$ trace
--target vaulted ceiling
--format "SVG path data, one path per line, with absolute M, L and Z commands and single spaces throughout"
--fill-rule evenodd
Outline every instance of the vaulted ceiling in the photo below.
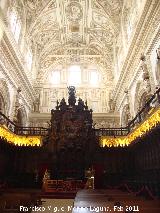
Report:
M 90 63 L 97 64 L 103 68 L 103 74 L 107 76 L 107 80 L 113 80 L 113 66 L 114 62 L 113 51 L 113 47 L 120 30 L 121 13 L 123 0 L 23 0 L 26 16 L 26 28 L 27 36 L 31 42 L 32 50 L 35 55 L 36 53 L 36 58 L 38 69 L 38 78 L 41 78 L 46 71 L 52 68 L 59 63 L 65 66 L 72 63 L 86 64 Z

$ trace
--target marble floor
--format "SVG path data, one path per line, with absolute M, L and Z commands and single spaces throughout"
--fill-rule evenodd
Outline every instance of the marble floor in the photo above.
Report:
M 50 213 L 58 212 L 59 213 L 95 213 L 100 212 L 98 213 L 115 212 L 128 212 L 151 213 L 160 213 L 160 200 L 147 200 L 143 197 L 135 196 L 132 194 L 118 190 L 80 190 L 76 195 L 75 199 L 42 199 L 43 203 L 39 212 Z M 33 209 L 32 213 L 34 213 L 36 209 Z
M 73 206 L 74 204 L 74 200 L 72 199 L 42 199 L 43 203 L 42 201 L 42 206 L 39 207 L 39 209 L 34 209 L 33 208 L 32 213 L 38 212 L 51 213 L 59 212 L 57 213 L 72 213 Z
M 74 205 L 72 213 L 90 213 L 90 212 L 94 213 L 98 212 L 102 213 L 111 212 L 130 212 L 151 213 L 159 213 L 160 211 L 160 200 L 146 200 L 142 197 L 137 197 L 132 194 L 118 190 L 82 190 L 77 193 L 74 203 Z

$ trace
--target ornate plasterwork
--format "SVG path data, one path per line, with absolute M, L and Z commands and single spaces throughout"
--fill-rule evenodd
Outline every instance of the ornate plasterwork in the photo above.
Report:
M 118 110 L 119 108 L 119 104 L 121 101 L 121 97 L 123 97 L 123 93 L 125 89 L 129 87 L 131 83 L 136 82 L 137 77 L 141 73 L 140 69 L 138 70 L 137 75 L 133 77 L 136 68 L 139 66 L 140 62 L 140 57 L 143 52 L 146 53 L 147 58 L 149 58 L 149 56 L 156 43 L 160 38 L 160 32 L 156 30 L 159 29 L 160 17 L 159 18 L 160 8 L 160 3 L 158 0 L 152 1 L 147 0 L 145 5 L 144 10 L 136 27 L 136 29 L 133 37 L 130 44 L 127 55 L 123 64 L 120 75 L 119 80 L 115 89 L 115 94 L 114 99 L 116 102 L 116 106 Z M 150 77 L 153 78 L 152 75 L 150 68 L 150 63 L 148 59 L 147 60 L 147 64 L 149 68 Z M 152 88 L 152 92 L 153 92 L 154 86 L 152 80 L 151 84 Z M 128 79 L 132 79 L 129 82 Z
M 111 1 L 109 0 L 105 0 L 97 1 L 99 0 L 94 0 L 94 3 L 93 8 L 98 11 L 100 12 L 99 15 L 99 20 L 100 18 L 100 14 L 104 13 L 102 14 L 111 21 L 110 22 L 110 23 L 113 29 L 115 29 L 118 33 L 118 28 L 120 28 L 120 21 L 119 21 L 121 13 L 123 2 L 123 1 L 119 0 L 115 0 Z M 107 24 L 107 21 L 106 23 L 104 22 L 103 24 Z M 104 18 L 103 19 L 104 21 Z M 97 20 L 98 22 L 98 19 Z
M 8 38 L 5 32 L 2 41 L 1 39 L 0 56 L 0 65 L 2 65 L 2 72 L 5 76 L 5 77 L 12 85 L 15 88 L 19 86 L 23 89 L 23 95 L 24 95 L 26 99 L 22 98 L 25 103 L 29 108 L 34 99 L 35 94 L 33 88 L 28 79 L 25 73 L 23 65 L 22 66 L 21 62 L 15 53 L 12 45 L 8 39 Z M 27 102 L 26 100 L 27 98 Z
M 26 36 L 31 42 L 32 51 L 34 52 L 35 56 L 37 73 L 39 79 L 40 75 L 43 79 L 44 70 L 52 68 L 62 57 L 66 64 L 75 63 L 81 64 L 86 63 L 85 59 L 92 59 L 94 63 L 104 67 L 106 79 L 113 79 L 113 46 L 119 31 L 120 21 L 117 17 L 120 17 L 122 6 L 121 0 L 107 1 L 100 1 L 83 0 L 78 1 L 74 0 L 61 1 L 55 0 L 22 0 L 25 9 L 26 19 Z
M 77 2 L 73 2 L 69 3 L 66 7 L 66 15 L 68 20 L 72 22 L 78 22 L 82 19 L 83 11 L 82 13 L 82 8 L 81 4 L 80 4 Z
M 96 128 L 115 128 L 120 126 L 120 123 L 119 114 L 115 114 L 99 113 L 93 113 L 93 126 Z M 34 113 L 34 112 L 29 114 L 29 126 L 34 126 L 40 127 L 42 126 L 48 128 L 50 124 L 50 113 Z
M 0 78 L 0 94 L 2 97 L 4 101 L 4 108 L 2 109 L 0 109 L 2 112 L 3 113 L 7 115 L 8 115 L 8 113 L 10 105 L 10 99 L 9 90 L 7 84 L 5 80 Z

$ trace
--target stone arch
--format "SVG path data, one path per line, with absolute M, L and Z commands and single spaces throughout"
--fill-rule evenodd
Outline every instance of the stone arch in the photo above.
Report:
M 22 105 L 17 111 L 17 113 L 16 117 L 17 121 L 16 122 L 17 126 L 26 126 L 27 118 L 27 114 L 25 109 Z
M 10 96 L 8 87 L 6 81 L 2 79 L 0 79 L 0 109 L 3 114 L 8 115 L 9 111 L 10 101 Z

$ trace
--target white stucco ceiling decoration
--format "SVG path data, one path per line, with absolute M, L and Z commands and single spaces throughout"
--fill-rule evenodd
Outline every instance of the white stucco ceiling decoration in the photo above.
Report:
M 38 69 L 41 76 L 56 63 L 62 59 L 67 63 L 78 63 L 82 64 L 91 59 L 96 63 L 104 66 L 104 70 L 108 73 L 106 76 L 111 75 L 112 77 L 113 59 L 113 46 L 119 33 L 120 17 L 122 5 L 122 0 L 71 0 L 22 0 L 25 6 L 26 12 L 27 35 L 32 42 L 32 47 L 36 56 L 36 60 L 39 65 Z
M 79 22 L 82 18 L 83 14 L 82 11 L 82 7 L 80 3 L 76 2 L 73 2 L 69 3 L 66 7 L 66 11 L 65 9 L 67 19 L 72 22 Z

